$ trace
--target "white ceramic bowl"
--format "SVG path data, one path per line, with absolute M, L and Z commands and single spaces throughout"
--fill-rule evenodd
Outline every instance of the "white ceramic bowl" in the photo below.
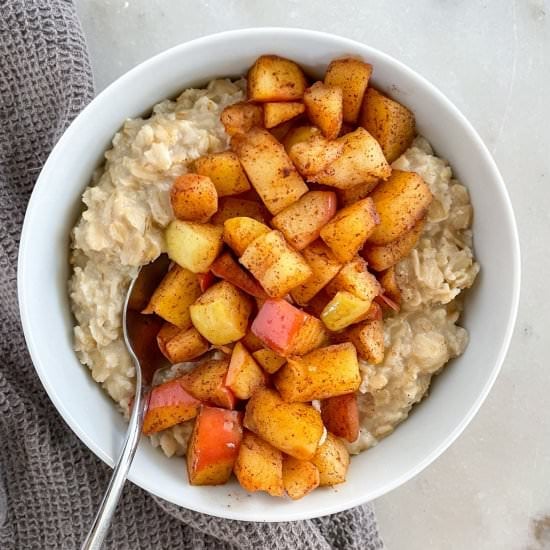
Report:
M 301 501 L 293 502 L 260 494 L 248 496 L 235 484 L 212 488 L 189 487 L 182 459 L 167 459 L 147 442 L 142 440 L 129 476 L 131 480 L 148 491 L 187 508 L 217 516 L 251 521 L 284 521 L 316 517 L 346 509 L 382 495 L 413 477 L 439 456 L 462 432 L 486 397 L 498 373 L 510 341 L 519 300 L 520 266 L 518 238 L 510 201 L 499 172 L 484 144 L 467 120 L 436 88 L 404 65 L 377 50 L 344 38 L 305 30 L 268 28 L 233 31 L 202 38 L 177 46 L 137 66 L 102 92 L 73 122 L 53 150 L 39 178 L 29 204 L 21 238 L 18 281 L 21 315 L 26 339 L 36 370 L 52 401 L 69 426 L 96 455 L 112 466 L 127 427 L 107 396 L 78 361 L 72 349 L 72 320 L 67 293 L 69 232 L 80 209 L 80 198 L 111 139 L 126 118 L 146 114 L 154 104 L 188 87 L 203 85 L 214 77 L 242 75 L 259 54 L 274 53 L 297 60 L 311 75 L 320 76 L 331 59 L 344 54 L 358 54 L 375 66 L 373 83 L 404 103 L 415 112 L 419 132 L 428 138 L 439 155 L 449 160 L 456 175 L 468 186 L 475 211 L 474 227 L 475 253 L 482 267 L 477 283 L 468 295 L 463 322 L 471 335 L 468 350 L 438 377 L 429 398 L 416 407 L 408 420 L 376 447 L 352 459 L 347 483 L 332 489 L 316 490 Z

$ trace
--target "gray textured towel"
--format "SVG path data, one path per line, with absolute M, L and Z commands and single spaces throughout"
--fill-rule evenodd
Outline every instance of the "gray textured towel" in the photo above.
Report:
M 16 290 L 16 266 L 18 243 L 25 208 L 37 176 L 50 150 L 65 128 L 93 96 L 92 80 L 83 37 L 71 2 L 59 0 L 0 0 L 0 327 L 1 333 L 0 394 L 0 546 L 3 550 L 41 548 L 78 548 L 91 522 L 109 478 L 111 471 L 90 452 L 65 425 L 47 397 L 33 369 L 20 327 Z M 375 550 L 382 548 L 371 506 L 365 506 L 322 519 L 292 523 L 260 524 L 221 520 L 185 510 L 154 497 L 128 482 L 105 547 L 120 549 L 193 548 L 238 548 L 245 549 L 282 548 L 337 548 Z

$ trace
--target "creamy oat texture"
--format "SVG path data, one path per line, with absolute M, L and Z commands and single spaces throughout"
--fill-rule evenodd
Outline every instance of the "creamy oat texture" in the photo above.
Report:
M 83 200 L 86 208 L 72 233 L 71 260 L 74 270 L 69 285 L 72 308 L 77 321 L 75 329 L 75 348 L 80 360 L 90 368 L 93 377 L 126 412 L 129 399 L 133 395 L 135 372 L 122 339 L 121 317 L 124 299 L 130 281 L 140 266 L 154 260 L 164 250 L 163 229 L 173 217 L 169 199 L 169 189 L 174 178 L 186 172 L 188 163 L 206 153 L 224 150 L 228 145 L 228 138 L 219 119 L 223 107 L 243 99 L 244 81 L 214 80 L 203 90 L 190 89 L 183 92 L 175 101 L 165 100 L 155 106 L 150 117 L 127 120 L 112 142 L 112 148 L 105 153 L 105 165 L 95 172 L 91 185 L 84 191 Z M 175 437 L 186 428 L 179 427 L 174 430 Z
M 402 307 L 399 313 L 384 319 L 386 352 L 384 362 L 378 365 L 361 362 L 363 379 L 359 396 L 361 430 L 358 440 L 348 446 L 350 452 L 357 453 L 374 445 L 381 439 L 390 434 L 399 423 L 406 419 L 412 407 L 426 395 L 432 376 L 441 370 L 450 359 L 463 353 L 468 341 L 467 331 L 456 324 L 462 307 L 460 292 L 473 284 L 479 268 L 473 257 L 471 225 L 472 210 L 467 189 L 452 177 L 452 172 L 447 162 L 435 156 L 428 142 L 419 136 L 404 154 L 393 163 L 393 168 L 417 172 L 431 188 L 434 198 L 428 212 L 426 225 L 417 245 L 410 255 L 396 265 L 396 274 L 402 293 Z
M 169 188 L 174 178 L 186 172 L 188 163 L 205 153 L 225 150 L 229 142 L 218 117 L 225 106 L 243 99 L 244 81 L 215 80 L 205 90 L 186 90 L 175 101 L 167 100 L 155 106 L 149 118 L 128 120 L 114 138 L 111 149 L 106 152 L 104 166 L 97 171 L 82 198 L 86 208 L 73 231 L 71 257 L 74 272 L 69 284 L 73 311 L 77 321 L 75 329 L 75 348 L 81 362 L 90 368 L 93 378 L 102 385 L 125 414 L 134 389 L 134 369 L 122 340 L 121 318 L 124 299 L 130 281 L 140 266 L 153 260 L 164 250 L 163 229 L 173 217 L 169 199 Z M 395 267 L 403 296 L 402 312 L 385 319 L 386 358 L 381 365 L 361 364 L 363 379 L 360 391 L 361 434 L 357 441 L 349 445 L 349 451 L 356 453 L 374 445 L 407 417 L 412 406 L 426 394 L 432 375 L 438 372 L 449 359 L 462 353 L 467 345 L 467 332 L 456 324 L 461 310 L 460 291 L 472 285 L 479 268 L 472 257 L 471 210 L 467 189 L 455 180 L 447 163 L 434 155 L 427 141 L 419 136 L 408 151 L 393 164 L 395 168 L 414 171 L 422 176 L 434 194 L 424 231 L 415 250 Z M 184 454 L 193 423 L 187 422 L 151 436 L 152 444 L 160 447 L 168 456 Z M 175 377 L 189 365 L 172 367 L 167 377 Z

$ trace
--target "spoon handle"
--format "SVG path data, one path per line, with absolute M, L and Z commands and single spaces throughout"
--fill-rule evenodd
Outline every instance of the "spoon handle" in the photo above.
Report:
M 144 407 L 146 401 L 141 384 L 141 377 L 138 377 L 135 398 L 125 439 L 120 456 L 116 464 L 107 489 L 93 523 L 80 550 L 95 550 L 100 549 L 107 533 L 125 483 L 127 475 L 138 445 L 142 428 Z M 140 367 L 136 365 L 137 370 Z

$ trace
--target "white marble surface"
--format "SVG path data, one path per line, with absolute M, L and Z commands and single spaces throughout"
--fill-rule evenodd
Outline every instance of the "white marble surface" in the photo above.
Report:
M 545 251 L 549 239 L 550 207 L 550 0 L 391 0 L 350 0 L 346 2 L 302 0 L 255 1 L 251 0 L 76 0 L 89 44 L 98 91 L 135 64 L 166 48 L 198 36 L 232 28 L 269 25 L 305 27 L 332 32 L 360 40 L 397 57 L 435 83 L 473 123 L 493 153 L 510 191 L 519 225 L 523 259 L 523 286 L 519 318 L 511 349 L 499 379 L 479 414 L 451 449 L 421 475 L 376 502 L 382 534 L 389 550 L 464 549 L 513 549 L 538 550 L 550 547 L 550 372 L 548 342 L 550 315 L 547 281 L 550 270 L 550 257 Z

